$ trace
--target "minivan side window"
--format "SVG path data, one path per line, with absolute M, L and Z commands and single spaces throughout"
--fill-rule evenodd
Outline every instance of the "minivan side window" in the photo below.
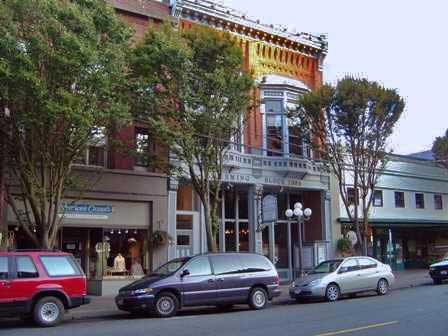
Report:
M 31 257 L 25 256 L 18 256 L 16 257 L 17 277 L 20 278 L 35 278 L 39 277 L 39 275 L 34 263 Z
M 0 279 L 7 279 L 8 277 L 8 257 L 0 257 Z
M 68 256 L 41 256 L 40 259 L 43 265 L 49 276 L 53 277 L 64 276 L 71 276 L 80 275 L 79 269 L 72 258 Z
M 212 263 L 214 268 L 214 271 L 215 275 L 235 274 L 240 273 L 241 273 L 242 269 L 242 267 L 239 258 L 234 255 L 217 255 L 215 256 L 211 256 Z
M 270 263 L 264 256 L 251 254 L 244 254 L 240 255 L 240 260 L 243 267 L 243 271 L 246 272 L 262 272 L 271 270 L 272 267 Z
M 208 257 L 197 257 L 192 260 L 186 265 L 185 269 L 188 269 L 190 276 L 202 276 L 211 275 L 212 273 L 210 263 Z

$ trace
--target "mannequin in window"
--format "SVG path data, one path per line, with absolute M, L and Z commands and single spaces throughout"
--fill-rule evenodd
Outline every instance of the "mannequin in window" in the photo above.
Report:
M 126 272 L 125 259 L 121 254 L 122 253 L 118 253 L 118 254 L 114 259 L 114 266 L 113 268 L 114 272 Z
M 95 246 L 95 250 L 97 255 L 96 262 L 96 277 L 101 278 L 105 272 L 107 265 L 107 258 L 109 257 L 110 249 L 109 237 L 105 236 L 103 241 L 98 242 Z
M 131 267 L 131 275 L 134 276 L 143 276 L 144 274 L 143 268 L 141 264 L 139 259 L 137 258 L 135 258 Z

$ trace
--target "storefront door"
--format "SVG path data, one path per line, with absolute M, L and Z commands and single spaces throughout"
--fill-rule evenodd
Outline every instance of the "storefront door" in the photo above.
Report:
M 176 257 L 182 257 L 194 255 L 197 251 L 199 246 L 198 232 L 199 226 L 199 213 L 191 211 L 178 211 L 176 217 Z

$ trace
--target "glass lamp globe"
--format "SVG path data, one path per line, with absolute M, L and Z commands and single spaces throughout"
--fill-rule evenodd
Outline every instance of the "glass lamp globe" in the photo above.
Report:
M 299 208 L 295 208 L 294 211 L 294 215 L 298 217 L 304 216 L 303 215 L 303 211 Z
M 285 212 L 286 217 L 289 218 L 290 218 L 294 215 L 293 210 L 289 209 L 288 208 Z
M 304 214 L 306 217 L 310 217 L 312 214 L 312 210 L 310 208 L 306 208 L 304 211 Z
M 303 206 L 302 205 L 300 202 L 298 202 L 294 204 L 294 208 L 297 209 L 302 209 Z

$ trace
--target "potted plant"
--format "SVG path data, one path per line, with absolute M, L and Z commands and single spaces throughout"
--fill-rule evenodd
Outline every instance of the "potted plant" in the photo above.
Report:
M 342 257 L 350 256 L 352 253 L 352 244 L 350 240 L 346 238 L 342 238 L 337 241 L 337 249 L 339 253 L 340 253 Z
M 151 239 L 153 247 L 155 247 L 155 248 L 164 246 L 170 242 L 172 241 L 172 237 L 165 231 L 159 230 L 157 230 L 152 233 Z

